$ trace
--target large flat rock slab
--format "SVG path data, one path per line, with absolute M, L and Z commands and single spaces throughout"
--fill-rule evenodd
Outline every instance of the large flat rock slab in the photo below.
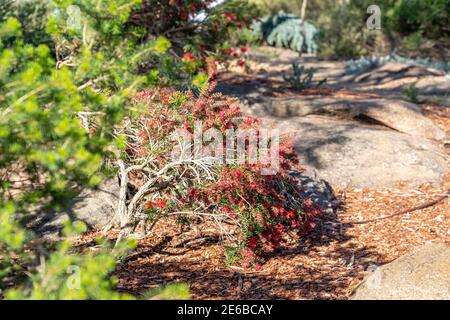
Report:
M 332 117 L 311 115 L 303 117 L 293 117 L 285 119 L 274 117 L 267 117 L 263 118 L 265 125 L 277 129 L 282 133 L 291 133 L 294 137 L 294 143 L 303 167 L 307 168 L 307 173 L 318 172 L 320 177 L 326 180 L 334 187 L 376 188 L 393 186 L 400 181 L 415 186 L 425 183 L 440 184 L 444 175 L 448 170 L 446 156 L 439 144 L 428 139 L 397 132 L 382 126 L 351 121 L 339 120 Z
M 250 99 L 251 108 L 258 116 L 270 115 L 281 117 L 289 117 L 304 116 L 312 114 L 326 114 L 349 118 L 349 119 L 361 116 L 365 116 L 383 124 L 388 127 L 398 131 L 435 140 L 443 140 L 445 137 L 445 132 L 438 127 L 434 122 L 423 115 L 420 107 L 414 104 L 399 100 L 393 100 L 381 98 L 361 99 L 345 99 L 337 97 L 295 96 L 289 96 L 287 97 L 262 97 L 255 99 Z
M 354 292 L 352 299 L 357 300 L 450 300 L 450 248 L 443 244 L 427 244 L 404 256 L 388 264 L 381 266 L 370 273 L 362 283 Z

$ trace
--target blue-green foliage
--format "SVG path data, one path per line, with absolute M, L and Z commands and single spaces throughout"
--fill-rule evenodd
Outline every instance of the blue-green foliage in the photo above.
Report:
M 298 90 L 302 90 L 314 87 L 319 87 L 327 82 L 326 78 L 321 80 L 317 82 L 313 81 L 314 74 L 318 70 L 314 68 L 305 68 L 304 66 L 300 66 L 295 61 L 292 65 L 292 74 L 287 74 L 283 73 L 283 79 L 291 85 L 294 89 Z
M 391 53 L 393 54 L 382 57 L 378 57 L 374 56 L 370 57 L 362 57 L 358 59 L 354 60 L 350 60 L 345 62 L 346 66 L 346 74 L 354 74 L 361 73 L 366 71 L 383 65 L 388 62 L 398 62 L 410 65 L 414 65 L 442 70 L 446 72 L 450 72 L 450 66 L 448 61 L 440 62 L 435 62 L 430 59 L 426 58 L 422 58 L 414 59 L 403 57 L 395 53 Z
M 302 27 L 302 21 L 299 17 L 280 11 L 279 13 L 271 16 L 268 16 L 254 23 L 252 27 L 255 37 L 261 40 L 266 41 L 269 45 L 277 47 L 289 48 L 298 52 L 316 53 L 318 50 L 318 46 L 316 42 L 316 38 L 318 35 L 318 31 L 315 26 L 307 22 L 306 21 Z

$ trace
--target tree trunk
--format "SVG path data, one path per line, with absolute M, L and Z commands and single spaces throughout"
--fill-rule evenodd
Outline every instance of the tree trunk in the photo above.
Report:
M 307 7 L 308 0 L 303 0 L 302 4 L 300 17 L 301 19 L 301 31 L 303 34 L 303 40 L 302 47 L 299 54 L 301 58 L 302 54 L 303 46 L 305 38 L 304 36 L 305 34 L 304 26 L 305 24 L 306 6 Z

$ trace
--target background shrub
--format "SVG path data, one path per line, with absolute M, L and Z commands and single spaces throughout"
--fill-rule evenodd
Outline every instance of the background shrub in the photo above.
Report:
M 276 14 L 268 16 L 254 23 L 252 27 L 255 38 L 263 40 L 272 46 L 283 48 L 288 48 L 300 52 L 317 53 L 318 47 L 316 40 L 318 35 L 318 31 L 314 25 L 303 21 L 297 16 L 280 11 Z
M 318 43 L 321 56 L 348 59 L 370 54 L 383 55 L 388 54 L 396 48 L 403 49 L 402 53 L 416 57 L 424 53 L 438 57 L 442 60 L 447 59 L 450 42 L 449 28 L 450 0 L 386 0 L 375 3 L 369 0 L 332 1 L 326 0 L 309 0 L 306 12 L 306 20 L 318 27 L 320 35 Z M 260 0 L 252 0 L 263 12 L 275 14 L 279 9 L 296 15 L 300 14 L 302 1 L 286 0 L 276 0 L 272 1 Z M 367 8 L 373 4 L 379 5 L 382 13 L 382 30 L 367 30 L 366 23 L 368 17 Z M 424 47 L 433 49 L 424 51 Z

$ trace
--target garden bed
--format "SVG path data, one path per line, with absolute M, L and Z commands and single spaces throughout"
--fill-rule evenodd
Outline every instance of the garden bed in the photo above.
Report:
M 450 174 L 446 174 L 442 186 L 423 185 L 414 189 L 399 182 L 394 188 L 372 189 L 360 189 L 350 188 L 335 190 L 336 197 L 344 204 L 335 214 L 325 213 L 317 228 L 305 238 L 294 237 L 273 253 L 260 270 L 248 269 L 226 265 L 226 258 L 221 240 L 222 236 L 213 223 L 206 222 L 195 227 L 181 230 L 175 219 L 163 219 L 156 225 L 153 236 L 139 241 L 138 248 L 117 267 L 114 273 L 119 279 L 117 290 L 138 295 L 150 289 L 173 282 L 184 282 L 189 284 L 192 299 L 347 299 L 372 266 L 388 263 L 428 241 L 450 244 L 450 205 L 448 198 L 431 207 L 388 219 L 360 225 L 352 225 L 345 223 L 376 218 L 421 205 L 440 197 L 450 188 Z M 441 107 L 428 105 L 424 108 L 426 115 L 437 123 L 444 130 L 448 129 L 449 113 Z M 82 235 L 77 244 L 91 248 L 97 233 Z M 112 229 L 107 238 L 116 239 L 118 232 Z M 450 160 L 450 149 L 446 147 L 447 155 Z

